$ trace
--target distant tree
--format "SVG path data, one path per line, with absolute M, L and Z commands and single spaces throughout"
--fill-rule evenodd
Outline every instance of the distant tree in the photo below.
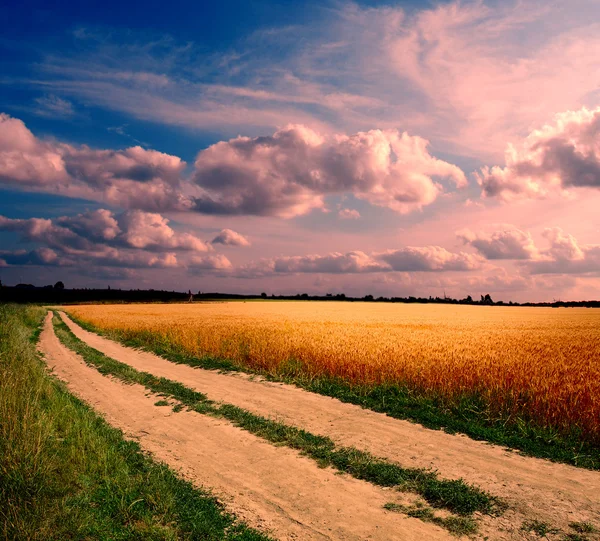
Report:
M 367 295 L 364 298 L 365 301 L 373 301 L 373 295 L 369 295 L 371 294 Z
M 471 296 L 472 295 L 468 295 L 465 300 L 466 303 L 471 304 L 473 303 L 473 300 Z
M 59 290 L 64 290 L 65 288 L 64 283 L 61 281 L 55 282 L 54 289 Z
M 262 292 L 261 294 L 261 298 L 265 299 L 267 298 L 267 294 L 266 292 Z
M 484 295 L 481 295 L 481 304 L 489 305 L 493 305 L 494 303 L 494 302 L 489 294 Z

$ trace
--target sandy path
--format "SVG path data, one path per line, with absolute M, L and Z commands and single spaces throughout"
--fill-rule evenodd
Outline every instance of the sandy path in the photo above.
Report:
M 209 487 L 232 511 L 252 525 L 273 533 L 278 539 L 323 540 L 387 540 L 415 541 L 419 540 L 446 541 L 453 538 L 441 528 L 402 515 L 385 511 L 382 505 L 403 496 L 394 491 L 382 489 L 344 475 L 339 475 L 330 469 L 321 469 L 312 461 L 285 447 L 276 447 L 226 422 L 192 412 L 173 413 L 170 408 L 153 406 L 157 399 L 139 385 L 126 385 L 87 366 L 79 356 L 64 347 L 54 334 L 50 315 L 46 320 L 39 344 L 48 364 L 73 392 L 100 412 L 110 424 L 123 430 L 128 437 L 137 439 L 142 447 L 158 459 L 165 462 L 196 484 Z
M 409 422 L 399 420 L 288 385 L 251 379 L 243 374 L 223 374 L 172 363 L 153 354 L 128 348 L 83 329 L 68 318 L 64 318 L 70 329 L 81 339 L 97 350 L 141 370 L 175 380 L 204 393 L 213 400 L 227 402 L 261 415 L 279 420 L 331 438 L 339 444 L 356 447 L 407 466 L 434 468 L 445 478 L 462 478 L 504 498 L 513 510 L 497 521 L 485 520 L 494 531 L 499 527 L 513 533 L 506 538 L 522 538 L 520 527 L 524 518 L 535 518 L 566 529 L 570 521 L 590 521 L 600 527 L 600 473 L 519 455 L 496 446 L 439 431 L 430 430 Z

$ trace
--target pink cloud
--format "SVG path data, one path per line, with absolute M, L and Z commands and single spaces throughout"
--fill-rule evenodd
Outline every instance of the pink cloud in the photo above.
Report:
M 361 251 L 355 251 L 344 254 L 340 253 L 333 253 L 322 256 L 316 255 L 285 257 L 276 258 L 273 263 L 273 271 L 276 273 L 347 273 L 380 272 L 384 270 L 390 270 L 388 266 L 376 260 L 372 257 Z
M 324 196 L 332 194 L 351 194 L 374 205 L 387 207 L 400 213 L 407 213 L 431 204 L 443 190 L 442 185 L 433 179 L 449 179 L 458 187 L 466 186 L 466 178 L 458 167 L 431 156 L 427 150 L 428 142 L 422 138 L 393 130 L 361 132 L 350 136 L 344 135 L 325 137 L 304 126 L 292 126 L 276 132 L 273 136 L 253 138 L 241 137 L 213 145 L 199 154 L 196 160 L 193 181 L 205 191 L 196 201 L 198 211 L 219 214 L 251 214 L 289 217 L 307 213 L 312 209 L 325 207 Z
M 238 275 L 246 277 L 258 277 L 279 274 L 314 273 L 341 274 L 352 274 L 394 272 L 419 272 L 466 271 L 476 270 L 481 267 L 481 258 L 472 254 L 450 252 L 438 246 L 428 246 L 424 247 L 409 247 L 381 252 L 374 252 L 370 254 L 357 250 L 345 253 L 335 252 L 323 255 L 284 256 L 268 259 L 264 259 L 245 265 L 238 269 Z
M 508 259 L 519 260 L 536 259 L 538 252 L 530 233 L 514 228 L 501 231 L 497 231 L 492 233 L 475 233 L 467 229 L 457 232 L 457 236 L 466 244 L 473 246 L 479 253 L 489 260 L 495 260 Z
M 54 220 L 33 218 L 27 219 L 10 219 L 0 215 L 0 230 L 19 232 L 25 240 L 32 242 L 41 242 L 68 253 L 76 253 L 80 251 L 101 250 L 102 246 L 165 251 L 170 250 L 205 252 L 213 250 L 210 244 L 189 233 L 175 231 L 168 225 L 169 220 L 159 214 L 133 210 L 116 215 L 105 209 L 101 209 L 80 214 L 73 217 L 60 217 Z
M 432 9 L 419 11 L 384 30 L 381 23 L 366 9 L 362 15 L 366 26 L 379 25 L 381 29 L 380 46 L 388 55 L 389 63 L 399 78 L 410 81 L 429 101 L 429 114 L 436 124 L 430 128 L 459 148 L 477 152 L 482 156 L 496 155 L 509 140 L 558 111 L 585 105 L 598 87 L 597 52 L 600 42 L 597 22 L 582 16 L 586 8 L 591 9 L 593 2 L 581 2 L 581 16 L 576 16 L 578 7 L 540 2 L 505 2 L 492 5 L 482 1 L 464 2 L 455 1 L 438 5 Z
M 230 246 L 249 247 L 250 243 L 248 239 L 242 235 L 230 229 L 223 229 L 219 234 L 212 239 L 211 244 L 220 244 Z
M 484 196 L 508 200 L 520 198 L 540 198 L 555 193 L 569 194 L 569 190 L 584 187 L 600 189 L 600 108 L 589 110 L 585 108 L 578 111 L 569 111 L 556 115 L 553 123 L 531 132 L 522 143 L 520 148 L 509 146 L 505 156 L 506 166 L 485 167 L 477 175 L 477 180 L 482 187 Z
M 42 141 L 35 137 L 22 121 L 0 113 L 0 182 L 20 188 L 53 192 L 68 196 L 98 200 L 124 207 L 141 208 L 147 210 L 170 209 L 183 211 L 192 205 L 179 189 L 180 177 L 186 164 L 177 157 L 138 147 L 134 147 L 119 151 L 109 150 L 93 150 L 86 146 L 76 146 L 50 141 Z
M 165 268 L 226 269 L 232 267 L 228 259 L 219 254 L 203 255 L 213 250 L 212 246 L 190 233 L 177 231 L 171 228 L 167 219 L 158 214 L 135 210 L 116 215 L 104 208 L 70 217 L 61 217 L 53 220 L 33 218 L 27 219 L 10 219 L 0 215 L 0 230 L 18 232 L 24 241 L 43 245 L 32 251 L 21 250 L 0 252 L 0 259 L 4 265 L 32 265 L 41 266 L 54 265 L 81 268 L 91 265 L 122 268 Z
M 444 248 L 437 246 L 427 246 L 425 247 L 408 247 L 396 250 L 391 250 L 377 254 L 377 258 L 388 263 L 392 270 L 408 272 L 413 271 L 435 272 L 446 271 L 468 271 L 478 269 L 481 265 L 480 257 L 463 252 L 456 253 L 450 252 Z
M 195 252 L 206 252 L 212 249 L 210 244 L 189 233 L 176 232 L 168 224 L 170 220 L 156 213 L 150 213 L 137 210 L 133 210 L 121 214 L 120 222 L 124 232 L 121 238 L 132 248 L 187 250 Z
M 527 268 L 531 274 L 587 274 L 600 275 L 600 245 L 580 245 L 572 235 L 565 233 L 561 228 L 555 227 L 546 229 L 543 234 L 551 246 L 546 250 L 542 251 L 540 260 L 528 263 Z
M 189 260 L 188 266 L 192 271 L 197 270 L 228 270 L 232 268 L 232 265 L 228 258 L 222 254 L 214 254 L 216 255 L 194 256 Z

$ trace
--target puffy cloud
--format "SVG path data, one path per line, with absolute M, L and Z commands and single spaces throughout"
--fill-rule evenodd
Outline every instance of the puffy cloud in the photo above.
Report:
M 193 256 L 189 262 L 190 269 L 195 270 L 228 270 L 232 268 L 232 264 L 227 257 L 221 254 L 213 254 L 215 255 Z
M 392 270 L 409 272 L 414 271 L 434 272 L 445 271 L 464 271 L 475 270 L 481 266 L 480 258 L 474 255 L 462 252 L 458 253 L 453 253 L 439 246 L 426 246 L 424 247 L 407 247 L 396 250 L 390 250 L 376 255 L 377 258 L 388 263 Z
M 429 155 L 427 140 L 394 130 L 373 130 L 352 135 L 337 135 L 327 138 L 304 126 L 290 126 L 270 136 L 253 138 L 240 137 L 215 144 L 200 152 L 196 160 L 193 181 L 202 188 L 203 194 L 196 199 L 196 209 L 206 213 L 273 215 L 287 217 L 304 214 L 315 208 L 323 208 L 325 195 L 351 193 L 357 198 L 404 213 L 419 209 L 433 202 L 444 189 L 435 179 L 449 178 L 457 187 L 467 185 L 464 174 L 458 167 Z
M 120 223 L 123 230 L 122 239 L 129 247 L 148 249 L 163 249 L 186 250 L 198 252 L 205 252 L 211 249 L 210 245 L 189 233 L 182 233 L 174 231 L 168 224 L 169 220 L 158 214 L 134 210 L 123 213 L 120 218 Z
M 425 247 L 407 247 L 396 250 L 389 250 L 385 252 L 375 252 L 370 254 L 360 251 L 354 251 L 346 253 L 333 252 L 325 255 L 283 256 L 270 259 L 264 259 L 242 266 L 238 271 L 239 275 L 245 277 L 260 277 L 279 274 L 312 273 L 352 274 L 388 272 L 428 272 L 451 271 L 467 271 L 474 270 L 480 267 L 481 261 L 478 256 L 461 252 L 453 253 L 435 245 Z
M 580 246 L 577 240 L 572 235 L 565 233 L 561 228 L 555 227 L 544 230 L 543 236 L 548 240 L 550 247 L 542 252 L 540 260 L 529 262 L 526 267 L 533 274 L 600 274 L 600 245 L 586 245 Z
M 70 217 L 62 217 L 52 220 L 35 218 L 25 219 L 10 219 L 0 215 L 0 231 L 12 231 L 20 234 L 23 241 L 44 245 L 32 251 L 22 250 L 0 252 L 0 266 L 34 265 L 39 266 L 56 265 L 83 268 L 92 266 L 130 269 L 157 268 L 230 269 L 232 264 L 221 254 L 203 255 L 214 248 L 209 244 L 189 233 L 175 231 L 168 225 L 169 221 L 160 215 L 135 210 L 116 215 L 104 208 Z
M 55 220 L 56 224 L 66 228 L 78 235 L 96 241 L 109 241 L 114 239 L 122 232 L 119 226 L 117 219 L 111 211 L 104 209 L 99 209 L 79 214 L 73 217 L 60 217 Z
M 213 244 L 220 244 L 224 245 L 246 247 L 250 246 L 250 243 L 248 239 L 242 235 L 230 229 L 224 229 L 216 236 L 215 236 L 211 242 Z
M 63 195 L 104 201 L 118 206 L 154 210 L 167 209 L 184 210 L 189 208 L 191 204 L 187 197 L 183 195 L 179 187 L 180 180 L 185 164 L 180 158 L 139 147 L 133 147 L 123 150 L 95 150 L 85 146 L 76 146 L 37 139 L 21 120 L 0 113 L 0 182 L 24 189 L 34 189 L 59 193 Z
M 58 257 L 60 256 L 53 250 L 49 248 L 43 247 L 30 251 L 25 250 L 7 251 L 0 251 L 0 262 L 2 262 L 1 266 L 13 265 L 17 266 L 26 265 L 53 266 L 61 266 L 70 263 Z
M 204 252 L 212 250 L 212 246 L 190 233 L 174 231 L 168 224 L 169 220 L 158 214 L 135 210 L 116 215 L 104 208 L 93 211 L 79 214 L 73 217 L 61 217 L 53 220 L 33 218 L 27 219 L 10 219 L 0 215 L 0 230 L 19 232 L 26 241 L 39 242 L 68 253 L 75 253 L 81 251 L 102 250 L 102 246 L 109 246 L 160 251 L 169 250 L 177 250 L 197 252 Z
M 182 179 L 185 163 L 180 158 L 137 146 L 122 150 L 102 150 L 37 139 L 20 120 L 0 113 L 0 182 L 22 189 L 56 192 L 66 196 L 99 200 L 120 207 L 150 211 L 172 210 L 224 214 L 247 214 L 289 217 L 305 214 L 312 209 L 325 207 L 325 197 L 334 194 L 351 194 L 372 204 L 407 213 L 431 204 L 444 189 L 440 181 L 449 180 L 459 188 L 468 183 L 461 169 L 428 153 L 428 140 L 394 130 L 373 130 L 352 135 L 336 135 L 325 137 L 302 125 L 290 126 L 269 136 L 253 138 L 241 137 L 217 143 L 198 153 L 191 179 Z
M 552 193 L 568 193 L 568 189 L 583 187 L 600 188 L 600 108 L 589 110 L 584 108 L 578 111 L 570 111 L 556 115 L 554 122 L 530 133 L 524 140 L 520 149 L 509 145 L 505 159 L 506 163 L 505 167 L 484 167 L 476 176 L 485 196 L 509 200 L 528 197 L 533 198 L 546 196 Z
M 514 228 L 490 233 L 475 233 L 467 229 L 457 232 L 457 235 L 464 243 L 472 246 L 488 260 L 499 260 L 508 259 L 521 260 L 536 259 L 538 252 L 530 233 Z
M 338 212 L 338 216 L 342 219 L 349 220 L 353 220 L 360 219 L 361 216 L 358 210 L 343 208 L 345 209 L 340 209 Z
M 323 256 L 315 255 L 284 257 L 276 258 L 273 262 L 273 272 L 278 273 L 350 273 L 377 272 L 388 270 L 388 266 L 376 260 L 362 251 L 353 251 L 345 254 L 335 252 Z

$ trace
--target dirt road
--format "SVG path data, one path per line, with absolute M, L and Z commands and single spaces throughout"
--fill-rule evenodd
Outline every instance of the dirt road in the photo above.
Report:
M 506 500 L 512 509 L 501 519 L 485 519 L 484 530 L 498 539 L 500 529 L 507 530 L 501 537 L 520 539 L 523 535 L 521 526 L 525 520 L 539 520 L 567 530 L 572 521 L 589 521 L 600 527 L 600 473 L 519 455 L 496 446 L 439 431 L 430 430 L 409 422 L 399 420 L 330 398 L 307 392 L 293 386 L 252 379 L 243 374 L 223 374 L 172 363 L 151 353 L 131 349 L 82 329 L 65 315 L 63 319 L 76 335 L 92 347 L 139 370 L 175 380 L 206 394 L 211 400 L 227 402 L 261 415 L 303 428 L 313 433 L 328 436 L 337 443 L 358 448 L 389 459 L 404 466 L 434 468 L 443 478 L 462 478 Z
M 39 348 L 58 377 L 65 381 L 70 390 L 100 412 L 110 424 L 123 430 L 126 436 L 138 440 L 143 449 L 180 472 L 195 484 L 209 488 L 234 512 L 251 525 L 273 534 L 277 539 L 322 540 L 387 540 L 415 541 L 419 540 L 446 541 L 453 538 L 439 527 L 382 509 L 386 502 L 407 502 L 402 494 L 320 468 L 314 462 L 285 447 L 276 447 L 224 421 L 192 412 L 173 413 L 171 408 L 154 406 L 157 398 L 138 385 L 126 385 L 87 366 L 80 357 L 63 346 L 54 333 L 49 314 L 40 338 Z

